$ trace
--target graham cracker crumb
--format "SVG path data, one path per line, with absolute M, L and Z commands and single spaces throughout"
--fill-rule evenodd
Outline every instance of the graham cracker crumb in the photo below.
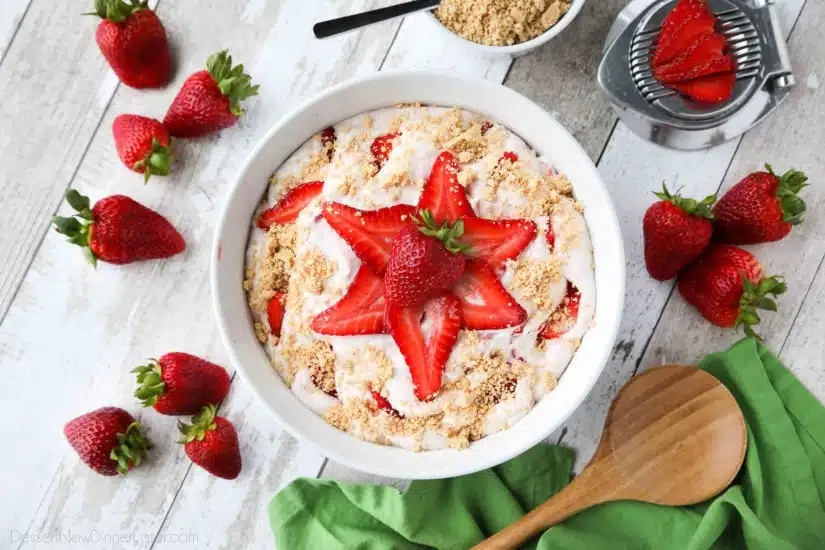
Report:
M 453 152 L 460 163 L 472 163 L 484 157 L 487 153 L 488 148 L 487 143 L 481 132 L 481 124 L 473 124 L 465 131 L 451 140 L 446 144 L 446 148 Z
M 571 3 L 566 0 L 442 0 L 440 6 L 435 12 L 436 17 L 448 28 L 466 39 L 481 44 L 497 46 L 512 45 L 530 40 L 543 33 L 559 21 L 569 9 Z
M 244 289 L 251 290 L 249 298 L 249 304 L 253 311 L 262 311 L 275 292 L 283 292 L 287 290 L 289 283 L 290 275 L 295 263 L 295 254 L 296 230 L 294 224 L 279 225 L 274 223 L 267 234 L 264 249 L 258 263 L 259 274 L 258 285 L 254 284 L 255 271 L 251 269 L 247 269 Z
M 344 406 L 338 404 L 330 408 L 329 408 L 324 417 L 327 422 L 339 430 L 347 432 L 349 430 L 351 422 L 351 418 Z
M 315 294 L 323 293 L 325 280 L 336 272 L 336 263 L 332 260 L 328 258 L 317 248 L 313 248 L 303 252 L 298 258 L 295 263 L 295 271 L 299 287 L 304 291 Z
M 561 272 L 562 264 L 560 258 L 552 258 L 548 260 L 538 261 L 524 259 L 507 261 L 507 267 L 514 271 L 513 286 L 524 298 L 534 302 L 537 308 L 544 311 L 551 311 L 554 306 L 550 293 L 550 289 L 553 284 L 561 280 L 562 276 Z
M 296 373 L 308 368 L 314 382 L 322 391 L 335 390 L 334 373 L 335 355 L 329 343 L 316 339 L 311 345 L 305 346 L 295 345 L 295 339 L 292 335 L 282 346 L 281 353 L 285 362 L 285 373 L 290 386 Z
M 545 389 L 551 391 L 555 389 L 558 385 L 558 381 L 552 372 L 546 371 L 541 374 L 541 382 Z

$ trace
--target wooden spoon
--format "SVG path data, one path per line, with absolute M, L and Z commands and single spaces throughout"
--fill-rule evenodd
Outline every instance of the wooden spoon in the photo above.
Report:
M 620 391 L 610 408 L 599 446 L 591 460 L 581 473 L 563 490 L 513 524 L 474 547 L 478 550 L 512 549 L 548 528 L 585 509 L 601 503 L 619 500 L 633 500 L 671 506 L 689 505 L 704 501 L 722 492 L 733 480 L 743 464 L 747 442 L 745 422 L 734 397 L 716 378 L 704 371 L 684 365 L 670 365 L 651 369 L 630 380 Z

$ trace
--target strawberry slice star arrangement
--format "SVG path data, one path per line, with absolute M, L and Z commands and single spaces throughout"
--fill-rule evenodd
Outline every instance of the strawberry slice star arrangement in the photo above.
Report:
M 323 204 L 322 216 L 333 230 L 345 241 L 362 263 L 348 290 L 338 302 L 314 318 L 311 328 L 319 334 L 340 336 L 390 333 L 411 373 L 416 397 L 422 401 L 432 400 L 440 391 L 443 372 L 461 329 L 490 330 L 516 327 L 526 321 L 527 313 L 501 284 L 496 271 L 506 260 L 516 258 L 538 234 L 536 224 L 530 220 L 491 220 L 477 217 L 458 179 L 458 162 L 450 152 L 443 152 L 437 157 L 416 206 L 400 205 L 373 210 L 360 210 L 333 201 Z M 428 326 L 429 337 L 425 337 L 424 324 Z

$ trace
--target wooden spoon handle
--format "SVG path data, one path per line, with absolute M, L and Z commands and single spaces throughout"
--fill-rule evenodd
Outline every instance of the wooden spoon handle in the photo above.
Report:
M 508 550 L 515 549 L 531 538 L 577 513 L 596 504 L 615 499 L 611 491 L 602 492 L 597 484 L 592 483 L 593 476 L 586 469 L 561 491 L 514 523 L 473 547 L 473 550 Z
M 356 14 L 323 21 L 315 24 L 312 28 L 316 38 L 322 39 L 353 30 L 369 25 L 406 15 L 419 11 L 431 10 L 438 7 L 440 0 L 413 0 L 401 4 L 384 7 Z

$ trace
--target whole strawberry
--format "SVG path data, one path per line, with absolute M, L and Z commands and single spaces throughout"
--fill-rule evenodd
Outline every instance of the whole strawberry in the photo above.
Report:
M 715 200 L 715 196 L 710 196 L 699 202 L 693 199 L 683 198 L 677 194 L 672 195 L 664 184 L 662 192 L 654 193 L 660 200 L 649 207 L 643 219 L 643 228 L 646 266 L 649 273 L 654 279 L 662 281 L 674 278 L 680 270 L 697 258 L 705 249 L 711 241 L 713 229 L 711 221 L 713 217 L 710 208 Z
M 190 354 L 179 352 L 172 352 L 162 356 L 157 360 L 151 359 L 147 365 L 140 366 L 130 371 L 136 374 L 139 386 L 134 395 L 141 401 L 144 407 L 152 407 L 161 414 L 174 415 L 190 415 L 195 414 L 208 404 L 219 404 L 229 392 L 230 379 L 226 371 L 221 367 Z
M 185 241 L 173 226 L 160 214 L 123 195 L 114 195 L 101 199 L 90 209 L 90 200 L 71 188 L 66 194 L 66 201 L 78 212 L 72 217 L 54 217 L 52 221 L 56 227 L 56 231 L 69 237 L 69 242 L 83 248 L 88 260 L 96 267 L 97 260 L 115 264 L 125 264 L 137 261 L 170 257 L 185 250 Z
M 160 88 L 168 82 L 170 70 L 170 59 L 166 34 L 163 26 L 155 13 L 148 8 L 148 0 L 95 0 L 95 11 L 88 15 L 96 15 L 102 18 L 96 32 L 96 41 L 101 52 L 122 83 L 135 88 Z
M 186 80 L 171 105 L 163 121 L 172 136 L 184 138 L 200 137 L 234 125 L 243 113 L 240 102 L 258 93 L 258 86 L 252 86 L 250 76 L 244 73 L 243 65 L 232 66 L 232 57 L 225 50 L 211 55 L 207 61 L 207 69 L 195 73 Z
M 775 174 L 770 165 L 766 165 L 766 172 L 757 172 L 749 175 L 730 189 L 717 203 L 713 210 L 716 219 L 715 230 L 715 238 L 720 242 L 731 244 L 753 244 L 780 240 L 789 234 L 793 226 L 803 221 L 806 209 L 805 203 L 798 195 L 799 191 L 807 186 L 807 178 L 804 173 L 791 169 L 780 177 Z
M 164 176 L 170 174 L 170 165 L 174 160 L 169 133 L 160 121 L 143 116 L 126 114 L 117 116 L 113 123 L 113 136 L 118 155 L 126 167 L 138 173 L 144 174 L 144 181 L 148 182 L 151 175 L 159 175 Z
M 184 449 L 188 457 L 195 463 L 214 475 L 226 479 L 234 479 L 239 475 L 241 468 L 241 459 L 238 438 L 234 426 L 225 418 L 216 416 L 216 409 L 214 405 L 206 405 L 192 420 L 192 425 L 179 422 L 178 426 L 183 437 L 178 442 L 184 444 Z
M 64 426 L 64 435 L 85 464 L 101 475 L 112 476 L 126 473 L 145 459 L 150 446 L 141 433 L 139 423 L 125 410 L 114 407 L 103 407 L 74 419 Z
M 412 218 L 418 226 L 409 226 L 401 229 L 393 244 L 384 279 L 384 296 L 390 305 L 401 307 L 411 307 L 423 304 L 428 299 L 453 286 L 463 274 L 466 260 L 463 254 L 470 248 L 455 241 L 463 234 L 464 226 L 463 221 L 459 220 L 451 224 L 445 220 L 440 226 L 436 225 L 432 215 L 428 210 L 422 210 L 419 217 Z
M 754 337 L 753 327 L 761 321 L 756 309 L 776 311 L 776 302 L 771 298 L 786 292 L 786 286 L 781 276 L 765 278 L 763 268 L 756 258 L 748 252 L 734 246 L 713 243 L 700 258 L 681 273 L 678 280 L 679 292 L 685 300 L 696 308 L 705 319 L 721 327 L 732 328 L 744 327 L 745 334 Z

